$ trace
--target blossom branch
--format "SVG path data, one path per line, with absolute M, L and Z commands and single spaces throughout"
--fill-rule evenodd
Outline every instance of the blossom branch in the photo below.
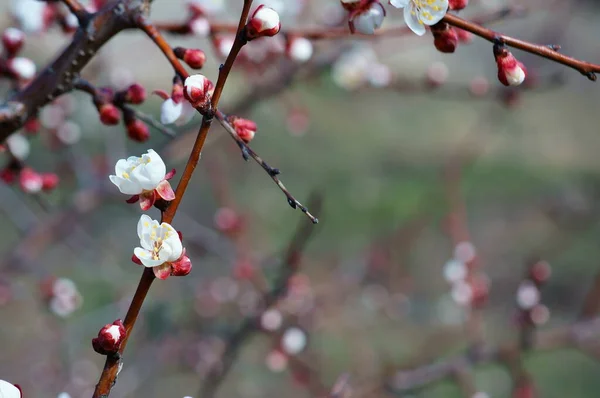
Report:
M 239 137 L 235 130 L 227 120 L 227 116 L 217 109 L 215 116 L 222 126 L 236 142 L 240 148 L 243 157 L 246 161 L 251 157 L 262 167 L 276 184 L 286 197 L 289 205 L 294 209 L 298 208 L 309 217 L 309 218 L 314 224 L 318 223 L 318 218 L 311 214 L 306 206 L 302 205 L 289 191 L 278 178 L 280 171 L 279 169 L 271 167 Z
M 525 51 L 545 58 L 574 69 L 578 71 L 590 80 L 595 81 L 597 76 L 594 74 L 600 72 L 600 65 L 579 60 L 559 53 L 560 46 L 554 45 L 540 45 L 503 35 L 482 26 L 476 23 L 471 22 L 449 13 L 442 18 L 442 21 L 456 27 L 472 33 L 495 44 L 505 45 Z
M 70 11 L 76 16 L 81 26 L 85 25 L 85 24 L 90 16 L 90 14 L 81 3 L 77 0 L 61 0 L 63 4 L 65 4 Z

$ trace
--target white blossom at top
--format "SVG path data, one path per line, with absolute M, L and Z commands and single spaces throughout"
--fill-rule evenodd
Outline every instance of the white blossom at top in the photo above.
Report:
M 135 195 L 140 194 L 144 191 L 154 190 L 165 178 L 166 172 L 166 165 L 158 154 L 154 150 L 150 149 L 140 157 L 132 156 L 126 159 L 121 159 L 116 163 L 115 170 L 115 175 L 110 175 L 109 178 L 112 183 L 116 185 L 121 193 L 129 195 Z
M 2 380 L 0 380 L 0 397 L 5 398 L 21 398 L 22 396 L 20 390 L 14 385 L 6 381 Z
M 307 343 L 307 336 L 305 332 L 301 329 L 296 327 L 291 327 L 284 332 L 282 337 L 281 344 L 283 349 L 286 353 L 290 355 L 294 355 L 299 353 L 306 347 Z
M 389 0 L 390 4 L 395 7 L 404 9 L 404 18 L 407 25 L 413 32 L 420 36 L 424 35 L 426 31 L 425 25 L 430 26 L 435 24 L 441 20 L 445 15 L 448 9 L 448 0 Z
M 44 10 L 47 5 L 45 2 L 34 0 L 13 0 L 11 6 L 11 12 L 21 27 L 24 31 L 33 33 L 41 31 L 44 27 Z
M 141 247 L 134 248 L 134 254 L 142 263 L 146 267 L 153 267 L 158 266 L 166 262 L 173 262 L 179 259 L 183 252 L 183 248 L 182 243 L 176 230 L 169 224 L 164 222 L 160 224 L 146 215 L 142 215 L 137 226 L 137 231 Z

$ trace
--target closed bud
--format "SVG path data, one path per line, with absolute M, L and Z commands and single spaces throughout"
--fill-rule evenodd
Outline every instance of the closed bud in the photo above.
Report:
M 41 175 L 30 168 L 25 168 L 20 171 L 19 177 L 19 183 L 22 190 L 26 193 L 39 193 L 43 186 L 43 181 Z
M 42 181 L 42 190 L 46 191 L 50 191 L 54 190 L 57 186 L 59 182 L 59 178 L 57 174 L 53 173 L 44 173 L 41 175 Z
M 456 31 L 453 27 L 443 21 L 431 26 L 431 31 L 434 37 L 434 44 L 437 50 L 443 53 L 452 53 L 455 51 L 458 44 L 458 36 Z
M 146 98 L 146 91 L 144 87 L 138 83 L 134 83 L 128 87 L 125 93 L 125 101 L 132 104 L 140 104 L 144 102 Z
M 180 47 L 174 49 L 175 55 L 180 59 L 184 61 L 187 65 L 194 69 L 201 69 L 206 61 L 206 55 L 202 50 L 198 49 L 187 49 Z
M 455 10 L 453 11 L 461 10 L 467 7 L 469 0 L 448 0 L 448 6 L 450 10 Z
M 257 131 L 257 127 L 256 123 L 250 120 L 241 118 L 233 116 L 228 119 L 240 138 L 246 143 L 249 143 L 254 137 Z
M 126 123 L 127 134 L 129 138 L 135 141 L 140 142 L 144 142 L 148 140 L 150 136 L 149 129 L 147 125 L 143 122 L 138 119 L 134 119 Z
M 369 3 L 366 7 L 358 9 L 352 12 L 349 21 L 349 28 L 352 33 L 357 32 L 364 34 L 371 35 L 375 33 L 375 30 L 379 28 L 382 24 L 386 14 L 384 7 L 377 1 Z
M 504 46 L 500 45 L 494 45 L 494 55 L 497 63 L 498 71 L 498 78 L 501 83 L 506 86 L 517 86 L 523 83 L 527 75 L 527 71 L 524 65 L 516 59 L 512 53 Z
M 16 57 L 8 60 L 8 68 L 11 73 L 17 78 L 23 80 L 31 80 L 35 76 L 36 72 L 36 67 L 34 63 L 29 58 L 21 57 Z
M 121 116 L 119 109 L 115 105 L 111 103 L 107 103 L 103 104 L 99 104 L 97 108 L 98 110 L 101 122 L 105 125 L 115 125 L 119 123 Z
M 176 261 L 171 263 L 171 276 L 183 276 L 187 275 L 191 272 L 192 266 L 191 260 L 186 256 L 182 254 L 182 257 Z
M 98 353 L 104 355 L 116 354 L 120 348 L 122 342 L 125 336 L 126 332 L 123 322 L 119 319 L 110 324 L 105 325 L 98 333 L 98 337 L 92 339 L 92 345 L 94 350 Z
M 260 37 L 277 35 L 281 27 L 280 19 L 278 13 L 273 9 L 261 4 L 253 13 L 246 27 L 247 38 L 250 40 Z
M 2 37 L 2 44 L 8 56 L 11 57 L 15 55 L 21 49 L 23 45 L 25 40 L 25 36 L 23 32 L 16 28 L 9 27 L 3 32 Z
M 199 74 L 189 76 L 185 81 L 183 93 L 186 99 L 195 107 L 201 106 L 207 103 L 214 90 L 213 83 L 203 75 Z
M 473 38 L 473 34 L 463 29 L 457 28 L 455 28 L 459 43 L 468 44 L 472 42 Z

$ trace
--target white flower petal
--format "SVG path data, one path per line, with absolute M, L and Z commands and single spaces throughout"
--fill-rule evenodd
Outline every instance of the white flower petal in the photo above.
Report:
M 404 8 L 408 6 L 411 0 L 390 0 L 389 3 L 391 5 L 394 7 L 399 8 Z
M 14 385 L 13 384 L 3 380 L 0 380 L 0 397 L 5 398 L 21 398 L 21 393 L 19 389 Z
M 175 120 L 175 125 L 177 126 L 181 126 L 186 124 L 192 120 L 197 111 L 196 110 L 188 101 L 183 101 L 180 115 L 176 121 Z
M 132 181 L 114 175 L 110 175 L 109 178 L 112 183 L 117 186 L 120 192 L 127 195 L 135 195 L 141 193 L 140 185 Z
M 139 247 L 137 247 L 133 250 L 135 255 L 141 262 L 145 267 L 154 267 L 160 265 L 165 262 L 162 260 L 156 260 L 152 259 L 152 252 L 143 249 Z
M 188 101 L 181 101 L 180 103 L 176 103 L 170 98 L 163 102 L 161 108 L 161 112 L 160 119 L 162 124 L 170 124 L 175 123 L 182 114 L 183 104 Z
M 411 2 L 409 7 L 404 7 L 404 18 L 405 22 L 410 29 L 416 34 L 420 36 L 424 35 L 426 31 L 425 27 L 423 23 L 419 21 L 416 11 L 414 8 L 414 3 Z

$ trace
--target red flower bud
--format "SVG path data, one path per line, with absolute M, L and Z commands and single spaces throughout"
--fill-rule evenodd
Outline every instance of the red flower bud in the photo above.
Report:
M 200 74 L 190 76 L 185 80 L 183 94 L 188 101 L 195 107 L 202 106 L 208 101 L 214 90 L 214 84 L 207 78 Z
M 171 263 L 171 276 L 183 276 L 187 275 L 191 272 L 192 266 L 191 260 L 186 256 L 182 254 L 182 257 L 176 261 Z
M 42 181 L 42 190 L 46 191 L 50 191 L 56 188 L 59 182 L 59 176 L 54 173 L 45 173 L 41 175 Z
M 98 106 L 98 110 L 100 117 L 101 122 L 106 125 L 115 125 L 119 123 L 121 116 L 119 109 L 111 103 L 106 103 Z
M 452 10 L 460 10 L 465 9 L 469 2 L 469 0 L 449 0 L 448 3 L 449 9 Z
M 455 28 L 456 33 L 458 38 L 459 43 L 467 44 L 471 43 L 473 39 L 473 35 L 472 33 L 465 30 L 459 28 Z
M 123 322 L 119 319 L 110 324 L 105 325 L 98 333 L 98 337 L 92 339 L 92 345 L 94 350 L 100 354 L 105 355 L 113 354 L 117 353 L 125 336 L 126 332 Z
M 530 267 L 529 272 L 529 276 L 532 280 L 532 281 L 538 285 L 542 284 L 548 280 L 551 274 L 551 268 L 547 261 L 538 261 Z
M 175 54 L 178 58 L 183 60 L 187 65 L 194 69 L 201 69 L 206 61 L 206 55 L 202 50 L 198 49 L 187 49 L 180 47 L 174 49 Z
M 25 37 L 24 33 L 20 30 L 16 28 L 9 27 L 3 32 L 2 37 L 2 44 L 9 58 L 17 54 L 22 47 L 24 43 Z
M 128 87 L 125 93 L 125 101 L 129 103 L 136 104 L 140 104 L 144 102 L 146 98 L 146 91 L 144 87 L 140 84 L 134 83 Z
M 148 140 L 150 136 L 149 129 L 147 125 L 143 122 L 138 119 L 134 119 L 126 124 L 127 133 L 129 138 L 135 141 L 140 142 L 144 142 Z
M 443 22 L 440 22 L 430 27 L 434 38 L 434 44 L 437 50 L 443 53 L 452 53 L 455 51 L 458 44 L 458 36 L 455 29 L 447 23 Z
M 498 78 L 501 83 L 506 86 L 517 86 L 524 82 L 527 75 L 527 71 L 524 65 L 516 59 L 510 51 L 503 46 L 499 45 L 494 45 L 494 55 L 497 63 L 498 71 Z

